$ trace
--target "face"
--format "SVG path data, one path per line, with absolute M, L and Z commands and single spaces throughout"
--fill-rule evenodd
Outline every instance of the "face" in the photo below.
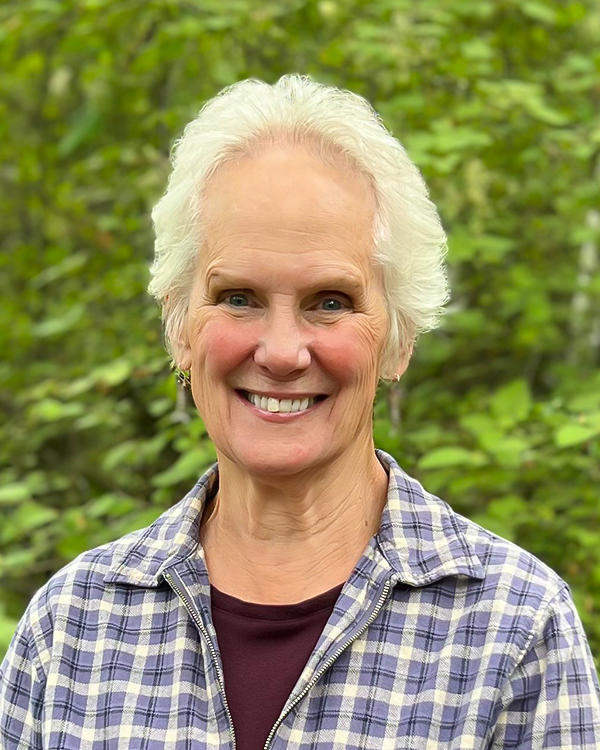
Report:
M 191 295 L 179 366 L 191 370 L 192 392 L 196 406 L 219 453 L 253 474 L 292 475 L 327 463 L 340 455 L 372 446 L 372 409 L 387 330 L 387 316 L 379 273 L 371 262 L 374 197 L 364 178 L 345 167 L 327 166 L 302 146 L 272 145 L 259 153 L 220 167 L 208 183 L 205 198 L 205 238 Z

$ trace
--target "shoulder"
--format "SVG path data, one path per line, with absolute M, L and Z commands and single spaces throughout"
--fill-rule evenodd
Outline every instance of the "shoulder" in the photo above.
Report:
M 82 627 L 81 623 L 93 627 L 95 619 L 122 611 L 126 601 L 131 604 L 154 595 L 162 580 L 161 572 L 165 565 L 193 554 L 198 544 L 197 528 L 205 495 L 216 479 L 215 467 L 211 467 L 198 481 L 185 497 L 169 508 L 147 527 L 133 531 L 115 540 L 84 552 L 55 573 L 43 587 L 32 598 L 22 619 L 22 631 L 40 652 L 40 660 L 44 662 L 43 653 L 50 650 L 53 637 L 58 632 L 65 632 Z
M 57 571 L 32 597 L 19 623 L 17 633 L 22 649 L 26 649 L 32 662 L 36 664 L 38 671 L 45 672 L 58 642 L 68 641 L 75 631 L 82 632 L 87 628 L 93 629 L 97 621 L 110 611 L 115 611 L 116 600 L 123 594 L 124 588 L 111 584 L 111 579 L 122 566 L 123 562 L 147 546 L 153 530 L 153 525 L 131 532 L 118 539 L 84 552 Z M 148 592 L 146 588 L 138 588 L 139 593 Z
M 453 512 L 454 521 L 480 562 L 485 576 L 473 585 L 472 590 L 479 604 L 490 610 L 498 623 L 498 632 L 509 626 L 514 631 L 521 655 L 528 649 L 558 610 L 571 613 L 571 618 L 578 618 L 568 585 L 559 574 L 532 553 L 486 529 L 459 514 Z
M 27 640 L 34 655 L 38 653 L 41 664 L 49 659 L 53 639 L 88 626 L 92 628 L 103 618 L 117 615 L 128 607 L 132 610 L 155 597 L 162 581 L 161 571 L 166 565 L 194 554 L 199 541 L 198 526 L 204 501 L 216 481 L 217 472 L 216 464 L 208 469 L 184 497 L 165 511 L 148 526 L 131 532 L 115 540 L 84 552 L 55 573 L 33 596 L 19 624 L 20 637 Z
M 444 500 L 428 491 L 419 481 L 407 474 L 391 456 L 378 449 L 377 455 L 389 470 L 388 502 L 385 508 L 380 532 L 390 564 L 402 573 L 407 569 L 411 575 L 405 579 L 414 585 L 420 585 L 443 579 L 469 580 L 471 590 L 490 594 L 494 591 L 501 592 L 510 603 L 538 608 L 551 600 L 566 584 L 555 571 L 528 551 L 488 530 L 458 513 Z
M 94 589 L 103 584 L 105 578 L 119 566 L 124 557 L 139 545 L 150 532 L 151 526 L 133 531 L 113 541 L 83 552 L 56 572 L 32 599 L 30 606 L 34 606 L 45 601 L 58 601 L 64 591 L 76 589 L 80 595 L 88 588 Z
M 510 541 L 484 528 L 471 520 L 453 512 L 455 523 L 479 559 L 484 569 L 486 584 L 507 590 L 515 600 L 515 604 L 526 601 L 535 606 L 540 606 L 554 598 L 561 590 L 568 588 L 566 582 L 549 566 L 530 552 Z

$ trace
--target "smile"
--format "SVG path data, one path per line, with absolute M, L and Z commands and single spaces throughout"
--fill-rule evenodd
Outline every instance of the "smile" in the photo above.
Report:
M 261 395 L 240 389 L 236 391 L 244 400 L 263 412 L 271 414 L 296 414 L 304 412 L 327 398 L 326 394 L 309 397 L 293 398 L 279 398 Z

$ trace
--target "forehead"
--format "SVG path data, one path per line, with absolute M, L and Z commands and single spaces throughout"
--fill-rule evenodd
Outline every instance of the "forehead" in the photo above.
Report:
M 246 265 L 259 262 L 278 264 L 284 262 L 292 267 L 306 268 L 332 264 L 341 267 L 360 267 L 365 271 L 371 267 L 373 218 L 375 210 L 375 197 L 364 176 L 346 167 L 328 165 L 302 146 L 271 145 L 261 152 L 221 166 L 212 177 L 204 190 L 203 217 L 205 240 L 201 262 L 204 267 L 238 262 Z

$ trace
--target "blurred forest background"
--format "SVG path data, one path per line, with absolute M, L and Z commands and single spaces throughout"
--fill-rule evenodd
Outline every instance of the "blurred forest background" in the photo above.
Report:
M 453 297 L 442 328 L 421 338 L 408 372 L 399 384 L 381 386 L 376 405 L 376 443 L 457 511 L 527 549 L 558 571 L 569 583 L 596 657 L 600 652 L 600 0 L 70 0 L 5 0 L 0 7 L 0 352 L 0 656 L 31 595 L 60 567 L 83 551 L 148 524 L 185 494 L 215 455 L 190 399 L 176 384 L 163 348 L 159 311 L 146 292 L 153 249 L 150 209 L 166 188 L 170 147 L 204 102 L 226 85 L 250 76 L 273 82 L 286 72 L 300 72 L 367 97 L 422 170 L 449 235 L 449 260 Z

